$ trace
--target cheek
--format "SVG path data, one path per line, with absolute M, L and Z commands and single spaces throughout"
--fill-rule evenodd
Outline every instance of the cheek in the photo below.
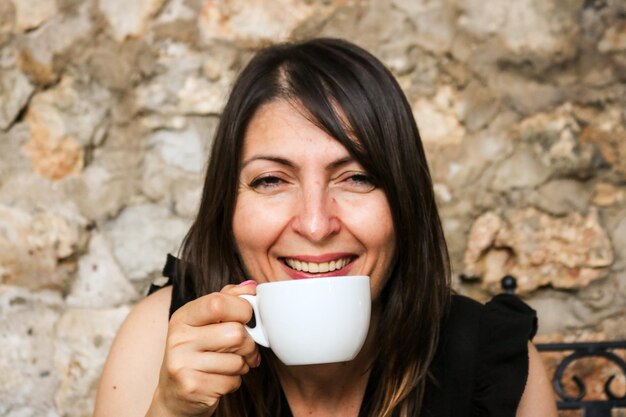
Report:
M 385 256 L 387 252 L 394 254 L 395 234 L 393 222 L 390 209 L 385 196 L 381 191 L 373 195 L 369 195 L 365 198 L 348 200 L 344 199 L 341 205 L 343 207 L 341 216 L 344 223 L 355 235 L 361 242 L 372 250 L 377 251 L 379 256 Z
M 357 204 L 352 205 L 349 211 L 344 212 L 344 223 L 359 242 L 365 247 L 367 254 L 365 267 L 371 276 L 372 282 L 372 295 L 375 300 L 385 285 L 393 262 L 396 250 L 395 230 L 390 208 L 384 195 L 377 198 L 364 199 Z
M 249 257 L 261 253 L 265 253 L 277 238 L 284 227 L 284 219 L 277 207 L 269 207 L 261 202 L 257 201 L 251 201 L 242 196 L 237 202 L 233 218 L 233 230 L 235 242 L 240 253 L 245 261 L 250 261 Z

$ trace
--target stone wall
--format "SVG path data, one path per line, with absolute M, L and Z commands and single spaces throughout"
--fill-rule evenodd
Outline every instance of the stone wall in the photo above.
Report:
M 390 67 L 409 96 L 426 145 L 452 257 L 455 289 L 483 301 L 498 290 L 499 278 L 508 272 L 518 277 L 520 295 L 540 313 L 540 340 L 626 339 L 626 3 L 622 0 L 323 0 L 0 0 L 0 416 L 90 416 L 100 370 L 117 327 L 159 272 L 167 252 L 175 252 L 196 210 L 202 173 L 212 134 L 232 80 L 256 49 L 273 41 L 321 36 L 345 37 L 369 49 Z

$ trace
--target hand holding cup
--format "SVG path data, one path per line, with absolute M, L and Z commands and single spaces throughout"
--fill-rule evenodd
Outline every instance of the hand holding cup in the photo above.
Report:
M 255 294 L 256 283 L 251 280 L 238 286 L 228 285 L 218 293 L 209 294 L 188 303 L 179 309 L 172 317 L 169 324 L 165 353 L 158 384 L 151 408 L 162 410 L 166 415 L 187 416 L 209 416 L 213 414 L 221 397 L 238 389 L 241 384 L 241 379 L 250 369 L 259 365 L 260 357 L 257 346 L 245 329 L 245 324 L 252 318 L 252 309 L 248 303 L 238 296 Z

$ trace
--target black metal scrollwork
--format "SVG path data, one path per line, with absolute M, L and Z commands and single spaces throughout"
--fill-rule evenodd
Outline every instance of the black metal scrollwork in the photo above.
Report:
M 553 385 L 556 392 L 562 400 L 558 401 L 557 405 L 559 409 L 583 409 L 585 417 L 597 417 L 610 416 L 613 408 L 626 407 L 626 394 L 620 396 L 612 390 L 611 385 L 616 375 L 611 375 L 604 384 L 604 392 L 607 398 L 606 400 L 583 400 L 587 393 L 587 389 L 583 380 L 577 376 L 571 377 L 578 389 L 577 395 L 570 395 L 565 390 L 563 382 L 565 371 L 571 364 L 581 359 L 594 357 L 604 358 L 616 366 L 625 377 L 626 375 L 626 361 L 616 354 L 612 350 L 622 349 L 626 350 L 626 341 L 616 341 L 614 342 L 592 342 L 537 344 L 537 349 L 542 352 L 551 351 L 563 352 L 572 351 L 569 355 L 565 356 L 556 368 L 553 380 Z
M 626 350 L 626 340 L 622 341 L 587 342 L 565 343 L 555 343 L 535 344 L 539 352 L 571 352 L 561 360 L 555 371 L 553 379 L 553 387 L 560 398 L 557 402 L 558 409 L 576 409 L 583 410 L 583 417 L 610 417 L 612 409 L 621 408 L 626 408 L 626 394 L 619 395 L 613 391 L 611 387 L 616 375 L 612 375 L 604 382 L 604 393 L 608 399 L 600 400 L 584 400 L 587 393 L 587 388 L 584 381 L 579 376 L 573 376 L 572 379 L 576 386 L 578 391 L 575 395 L 567 394 L 563 384 L 564 373 L 569 366 L 580 359 L 593 357 L 606 359 L 617 367 L 626 378 L 626 361 L 612 351 L 617 350 Z M 512 276 L 508 275 L 501 280 L 502 289 L 507 293 L 514 294 L 516 287 L 516 279 Z

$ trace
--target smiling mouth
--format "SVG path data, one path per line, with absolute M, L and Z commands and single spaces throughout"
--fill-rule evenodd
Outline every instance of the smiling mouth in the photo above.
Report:
M 284 263 L 290 268 L 296 271 L 311 273 L 326 273 L 341 269 L 354 260 L 354 257 L 344 257 L 332 261 L 316 263 L 317 262 L 308 262 L 290 258 L 283 258 Z

